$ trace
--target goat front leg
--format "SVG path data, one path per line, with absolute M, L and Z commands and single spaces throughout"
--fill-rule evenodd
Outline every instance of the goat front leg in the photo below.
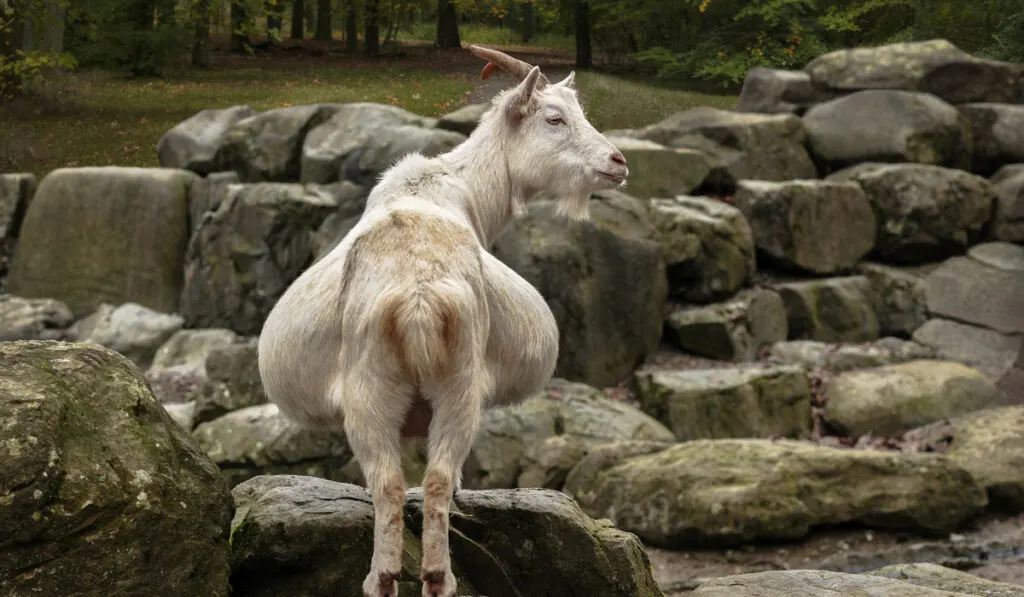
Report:
M 370 571 L 363 583 L 364 597 L 396 597 L 401 571 L 401 557 L 403 550 L 403 511 L 406 487 L 401 466 L 401 429 L 410 398 L 397 388 L 374 396 L 357 396 L 345 403 L 345 428 L 349 443 L 366 479 L 372 498 L 374 510 L 374 527 L 373 550 Z M 364 384 L 360 387 L 375 387 Z M 377 387 L 386 385 L 378 382 Z
M 479 429 L 485 392 L 472 389 L 468 391 L 434 394 L 431 400 L 434 412 L 429 431 L 428 448 L 428 461 L 423 480 L 424 493 L 421 574 L 423 597 L 454 597 L 456 590 L 456 580 L 452 571 L 448 537 L 449 529 L 449 509 L 455 492 L 461 484 L 462 468 Z

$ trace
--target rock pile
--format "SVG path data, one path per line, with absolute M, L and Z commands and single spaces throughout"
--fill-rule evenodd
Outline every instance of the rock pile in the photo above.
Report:
M 607 133 L 632 164 L 629 186 L 591 198 L 592 222 L 572 224 L 557 218 L 551 199 L 538 200 L 494 242 L 493 253 L 540 290 L 559 322 L 561 348 L 555 380 L 521 406 L 489 410 L 468 460 L 452 526 L 461 590 L 512 595 L 546 594 L 657 595 L 640 542 L 672 548 L 801 539 L 838 524 L 929 537 L 959 531 L 991 512 L 1024 512 L 1024 146 L 1021 66 L 982 60 L 940 40 L 842 51 L 821 56 L 801 71 L 751 70 L 736 111 L 697 107 L 641 128 Z M 148 582 L 216 596 L 231 586 L 238 595 L 312 595 L 325 586 L 352 593 L 364 570 L 335 565 L 342 549 L 360 562 L 369 557 L 371 508 L 344 434 L 300 430 L 268 403 L 258 376 L 255 340 L 267 313 L 289 284 L 354 226 L 377 175 L 409 151 L 437 154 L 460 144 L 485 108 L 473 105 L 436 120 L 388 106 L 360 103 L 309 105 L 258 112 L 245 106 L 205 110 L 168 131 L 157 146 L 161 168 L 71 168 L 54 171 L 39 181 L 16 173 L 0 177 L 0 333 L 0 346 L 0 409 L 15 426 L 0 428 L 0 451 L 35 471 L 0 479 L 0 527 L 35 521 L 0 551 L 0 588 L 26 592 L 68 579 L 73 538 L 88 532 L 109 555 L 151 566 Z M 932 568 L 909 568 L 868 575 L 788 571 L 703 582 L 695 595 L 825 595 L 826 587 L 909 596 L 969 594 L 980 581 Z M 142 545 L 153 532 L 178 541 L 179 557 L 148 559 Z M 120 488 L 111 497 L 76 499 L 94 494 L 96 480 L 75 472 L 94 463 Z M 175 522 L 178 508 L 204 509 L 180 528 L 140 530 L 147 516 Z M 414 484 L 422 476 L 425 445 L 407 444 L 403 469 Z M 113 461 L 95 457 L 123 431 L 131 440 Z M 235 493 L 230 552 L 225 544 L 227 488 Z M 131 533 L 103 535 L 123 518 Z M 415 499 L 405 513 L 412 529 L 418 524 Z M 88 426 L 84 434 L 64 433 L 75 424 Z

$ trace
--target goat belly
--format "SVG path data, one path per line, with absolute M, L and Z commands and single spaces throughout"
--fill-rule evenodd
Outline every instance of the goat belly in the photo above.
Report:
M 417 392 L 406 414 L 405 422 L 401 430 L 402 437 L 426 437 L 428 433 L 429 427 L 432 417 L 432 406 Z

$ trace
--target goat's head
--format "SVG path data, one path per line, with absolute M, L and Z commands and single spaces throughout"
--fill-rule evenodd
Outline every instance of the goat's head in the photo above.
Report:
M 559 205 L 560 211 L 571 217 L 580 219 L 588 217 L 588 200 L 591 192 L 623 186 L 628 176 L 628 167 L 625 159 L 606 137 L 596 130 L 587 119 L 577 97 L 573 72 L 559 83 L 551 84 L 540 69 L 501 52 L 470 45 L 470 51 L 488 62 L 481 75 L 485 79 L 498 68 L 519 80 L 517 86 L 502 93 L 494 101 L 496 106 L 489 117 L 500 120 L 508 135 L 509 164 L 520 184 L 534 191 L 544 191 L 564 198 Z

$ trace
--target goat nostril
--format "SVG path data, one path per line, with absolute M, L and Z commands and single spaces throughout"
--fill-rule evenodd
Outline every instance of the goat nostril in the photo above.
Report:
M 627 162 L 624 156 L 620 152 L 616 152 L 611 155 L 611 160 L 615 163 L 626 166 Z

